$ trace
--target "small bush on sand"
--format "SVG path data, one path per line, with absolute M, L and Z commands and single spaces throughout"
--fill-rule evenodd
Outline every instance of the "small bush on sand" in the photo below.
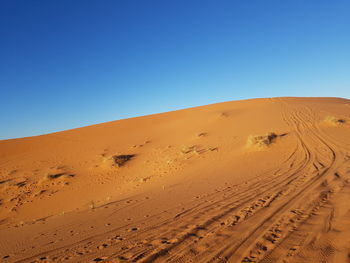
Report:
M 324 120 L 324 122 L 326 122 L 327 123 L 335 126 L 336 125 L 340 125 L 346 122 L 345 121 L 345 120 L 337 118 L 333 116 L 326 116 Z
M 44 182 L 58 179 L 66 179 L 71 178 L 75 176 L 75 174 L 71 174 L 63 172 L 59 172 L 61 173 L 48 173 L 45 175 L 44 176 L 40 181 L 40 182 Z
M 129 154 L 131 155 L 116 155 L 112 156 L 113 159 L 115 164 L 119 167 L 123 166 L 125 163 L 134 157 L 136 156 L 133 154 Z
M 278 135 L 272 132 L 265 135 L 256 136 L 250 135 L 248 138 L 247 143 L 247 147 L 250 148 L 257 148 L 262 149 L 260 148 L 265 148 L 275 141 L 274 140 L 278 137 Z
M 194 145 L 190 146 L 183 146 L 181 150 L 182 154 L 190 154 L 188 153 L 200 154 L 206 151 L 206 150 L 201 148 L 201 147 L 197 145 Z

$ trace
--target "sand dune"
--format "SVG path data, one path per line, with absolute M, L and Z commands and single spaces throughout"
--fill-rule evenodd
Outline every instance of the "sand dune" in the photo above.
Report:
M 106 123 L 42 136 L 0 141 L 0 262 L 267 262 L 350 262 L 350 100 L 338 98 L 272 98 L 229 102 Z

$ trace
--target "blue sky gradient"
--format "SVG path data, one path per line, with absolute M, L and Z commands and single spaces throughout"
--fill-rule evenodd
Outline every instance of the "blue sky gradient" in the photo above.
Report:
M 0 139 L 38 135 L 108 121 L 225 101 L 249 98 L 281 96 L 319 96 L 350 97 L 350 1 L 300 0 L 265 0 L 237 1 L 175 0 L 92 1 L 0 0 Z

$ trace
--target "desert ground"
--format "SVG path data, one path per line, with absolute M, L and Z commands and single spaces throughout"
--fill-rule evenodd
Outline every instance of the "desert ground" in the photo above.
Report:
M 40 136 L 0 141 L 0 262 L 248 262 L 304 262 L 350 262 L 350 100 L 338 98 L 298 98 L 287 97 L 235 101 L 116 121 Z

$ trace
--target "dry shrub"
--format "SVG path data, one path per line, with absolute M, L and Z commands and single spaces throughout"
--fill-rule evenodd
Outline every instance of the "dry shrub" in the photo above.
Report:
M 135 154 L 131 154 L 127 155 L 116 155 L 112 156 L 113 160 L 116 166 L 117 165 L 119 167 L 123 166 L 123 165 L 134 157 L 135 157 Z
M 340 125 L 345 123 L 345 121 L 346 120 L 342 119 L 332 116 L 326 116 L 324 120 L 324 122 L 328 123 L 328 124 L 336 126 L 336 125 Z
M 274 142 L 274 141 L 278 136 L 278 135 L 272 132 L 271 132 L 266 135 L 262 135 L 256 136 L 250 135 L 248 138 L 247 143 L 247 147 L 250 148 L 258 148 L 260 149 L 268 147 L 270 144 Z
M 183 146 L 183 149 L 182 147 L 181 151 L 183 154 L 187 154 L 191 153 L 200 154 L 206 151 L 204 150 L 206 149 L 203 149 L 197 145 L 194 145 L 190 146 Z
M 46 183 L 50 181 L 56 181 L 60 182 L 68 180 L 67 179 L 75 177 L 75 174 L 72 174 L 63 172 L 59 172 L 57 173 L 48 173 L 43 176 L 38 182 L 39 184 Z

